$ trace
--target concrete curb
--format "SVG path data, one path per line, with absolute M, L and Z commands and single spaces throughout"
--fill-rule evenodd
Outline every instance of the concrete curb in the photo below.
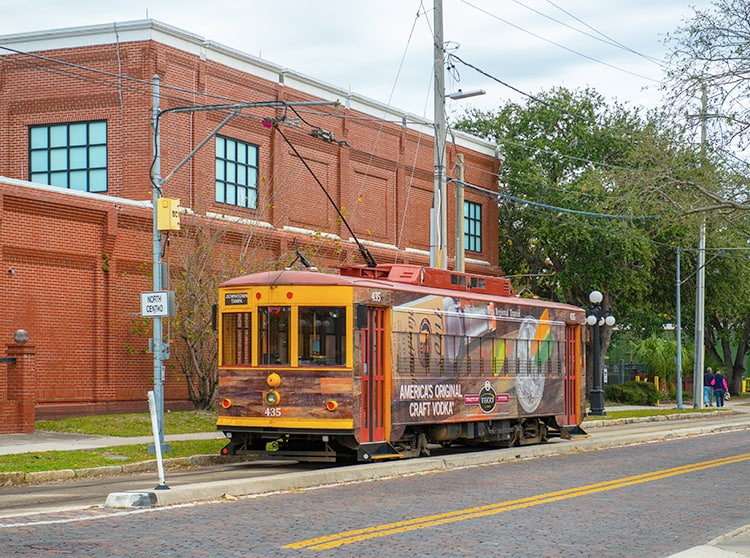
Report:
M 25 484 L 39 484 L 48 482 L 69 480 L 75 478 L 85 478 L 157 471 L 157 464 L 156 459 L 119 465 L 115 465 L 98 467 L 34 472 L 0 472 L 0 486 L 15 486 Z M 217 455 L 196 455 L 191 457 L 171 458 L 163 459 L 164 469 L 174 469 L 195 466 L 206 466 L 242 462 L 247 460 L 242 458 Z
M 682 414 L 660 415 L 655 415 L 643 417 L 637 417 L 617 419 L 585 420 L 581 426 L 584 430 L 587 428 L 595 428 L 615 425 L 632 424 L 647 422 L 673 421 L 707 418 L 716 418 L 715 411 L 709 411 L 705 412 L 699 412 Z M 722 412 L 725 416 L 734 416 L 748 413 L 730 409 Z

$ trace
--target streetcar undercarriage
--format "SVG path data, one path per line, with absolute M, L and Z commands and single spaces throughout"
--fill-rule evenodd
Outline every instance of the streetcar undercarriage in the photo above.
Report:
M 450 423 L 408 427 L 398 441 L 359 444 L 352 433 L 333 432 L 329 433 L 224 431 L 230 441 L 222 450 L 222 455 L 239 455 L 260 459 L 291 460 L 307 462 L 320 462 L 353 461 L 368 462 L 382 460 L 429 456 L 433 446 L 467 446 L 510 447 L 544 443 L 552 436 L 567 437 L 563 429 L 558 428 L 551 417 L 543 418 L 508 419 L 478 422 Z

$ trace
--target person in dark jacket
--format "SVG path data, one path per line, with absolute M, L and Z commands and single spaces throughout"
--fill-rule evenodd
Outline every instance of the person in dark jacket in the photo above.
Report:
M 716 404 L 717 407 L 723 407 L 725 394 L 728 390 L 727 381 L 718 369 L 712 382 Z
M 704 374 L 703 381 L 703 387 L 704 407 L 708 407 L 712 406 L 713 396 L 713 385 L 714 375 L 711 368 L 709 366 Z

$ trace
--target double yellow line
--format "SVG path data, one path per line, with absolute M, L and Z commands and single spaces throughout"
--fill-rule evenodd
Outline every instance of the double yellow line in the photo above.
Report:
M 289 544 L 282 548 L 299 549 L 324 550 L 375 538 L 466 520 L 568 499 L 658 480 L 670 477 L 704 470 L 750 460 L 750 453 L 712 460 L 642 474 L 528 497 L 519 499 L 401 521 L 334 534 Z

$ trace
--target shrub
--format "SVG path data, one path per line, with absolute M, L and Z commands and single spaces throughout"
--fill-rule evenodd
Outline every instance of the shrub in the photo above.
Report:
M 605 391 L 605 399 L 614 402 L 635 405 L 649 405 L 656 406 L 661 395 L 653 384 L 649 382 L 628 382 L 628 383 L 606 386 Z

